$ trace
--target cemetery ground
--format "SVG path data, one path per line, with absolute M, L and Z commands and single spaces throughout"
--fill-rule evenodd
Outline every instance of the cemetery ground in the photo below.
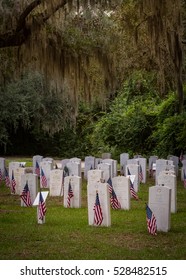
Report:
M 48 196 L 46 202 L 47 209 L 46 218 L 46 223 L 42 225 L 37 223 L 36 207 L 20 207 L 20 196 L 10 194 L 10 190 L 3 184 L 0 185 L 0 259 L 9 260 L 35 260 L 39 259 L 44 260 L 186 260 L 186 191 L 180 178 L 180 170 L 177 182 L 177 213 L 171 213 L 171 228 L 169 232 L 158 232 L 156 236 L 150 235 L 147 230 L 145 204 L 148 200 L 148 188 L 154 185 L 154 179 L 147 177 L 147 184 L 141 184 L 139 190 L 139 201 L 131 199 L 131 210 L 117 210 L 111 209 L 111 227 L 91 226 L 88 225 L 87 191 L 87 183 L 83 178 L 82 183 L 82 208 L 65 208 L 63 205 L 63 197 L 52 197 Z M 32 160 L 26 159 L 25 158 L 20 160 L 28 162 L 28 167 Z

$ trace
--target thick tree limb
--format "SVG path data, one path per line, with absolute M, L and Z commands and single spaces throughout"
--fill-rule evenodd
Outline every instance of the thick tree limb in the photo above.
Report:
M 17 46 L 21 46 L 28 38 L 31 34 L 32 30 L 32 26 L 27 26 L 26 23 L 26 19 L 35 8 L 39 6 L 42 2 L 41 0 L 35 0 L 27 6 L 24 11 L 20 14 L 16 28 L 3 34 L 0 34 L 0 48 L 12 47 Z M 67 0 L 61 0 L 57 2 L 59 3 L 54 4 L 54 6 L 52 10 L 48 11 L 46 10 L 44 14 L 41 14 L 40 28 L 56 11 L 57 11 L 64 6 L 67 2 Z

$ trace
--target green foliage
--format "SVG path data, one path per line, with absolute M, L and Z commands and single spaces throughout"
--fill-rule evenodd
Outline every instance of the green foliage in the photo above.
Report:
M 95 145 L 109 148 L 113 147 L 117 156 L 121 152 L 127 151 L 130 153 L 138 153 L 147 154 L 149 147 L 148 138 L 151 134 L 154 127 L 154 123 L 155 113 L 153 109 L 159 99 L 156 93 L 153 89 L 151 85 L 151 81 L 146 78 L 141 76 L 137 72 L 136 80 L 133 80 L 132 77 L 125 83 L 122 91 L 118 95 L 111 106 L 110 112 L 105 114 L 99 122 L 97 123 L 94 131 L 92 140 Z
M 154 153 L 161 157 L 167 157 L 168 154 L 172 154 L 179 155 L 181 150 L 186 150 L 185 132 L 186 124 L 185 120 L 186 113 L 178 115 L 176 114 L 177 102 L 176 96 L 173 92 L 169 94 L 166 99 L 161 100 L 155 89 L 154 76 L 141 72 L 136 72 L 132 77 L 125 82 L 122 90 L 112 104 L 109 112 L 107 113 L 96 123 L 94 131 L 92 135 L 92 142 L 97 147 L 103 147 L 103 150 L 112 150 L 115 157 L 119 158 L 119 154 L 122 152 L 128 152 L 131 156 L 134 154 L 139 153 L 145 156 Z
M 40 140 L 49 135 L 51 136 L 62 130 L 69 120 L 71 112 L 68 103 L 50 89 L 39 73 L 30 73 L 25 75 L 19 80 L 9 83 L 6 87 L 1 89 L 0 101 L 1 105 L 0 123 L 1 127 L 0 136 L 0 147 L 17 143 L 14 138 L 22 137 L 23 142 L 30 140 L 24 138 L 24 133 L 29 138 L 29 134 L 37 140 Z M 19 150 L 23 149 L 20 145 Z

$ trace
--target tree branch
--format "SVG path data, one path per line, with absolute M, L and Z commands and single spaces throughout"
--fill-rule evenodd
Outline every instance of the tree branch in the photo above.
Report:
M 27 26 L 26 23 L 26 19 L 29 14 L 38 6 L 43 2 L 40 0 L 35 0 L 29 4 L 22 13 L 19 17 L 16 29 L 7 32 L 3 34 L 0 34 L 0 48 L 19 46 L 20 46 L 26 41 L 31 34 L 32 30 L 32 26 Z M 64 6 L 67 2 L 67 0 L 61 0 L 53 6 L 55 7 L 52 10 L 48 11 L 46 10 L 45 15 L 41 14 L 42 18 L 41 22 L 39 26 L 41 28 L 46 21 L 57 11 Z

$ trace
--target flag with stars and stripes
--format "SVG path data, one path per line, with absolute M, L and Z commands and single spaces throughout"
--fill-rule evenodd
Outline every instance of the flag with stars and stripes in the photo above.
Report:
M 40 176 L 40 169 L 38 161 L 36 161 L 35 170 L 35 174 L 38 176 Z
M 42 168 L 41 169 L 41 188 L 47 188 L 47 179 Z
M 109 186 L 110 200 L 111 207 L 114 209 L 121 209 L 121 205 L 120 202 L 119 202 L 113 187 L 111 178 L 109 178 L 107 182 L 108 186 Z
M 67 207 L 70 207 L 71 203 L 71 198 L 75 196 L 74 195 L 72 188 L 70 180 L 69 183 L 68 189 L 67 202 Z
M 24 202 L 26 206 L 31 206 L 31 200 L 30 191 L 28 185 L 28 181 L 27 181 L 24 188 L 23 189 L 23 190 L 20 196 L 23 201 Z
M 14 177 L 14 173 L 12 169 L 12 173 L 11 184 L 11 193 L 15 194 L 16 182 L 15 178 Z
M 153 213 L 147 204 L 146 205 L 146 217 L 148 232 L 153 235 L 156 235 L 157 233 L 157 226 L 156 219 Z
M 101 225 L 103 220 L 103 216 L 101 207 L 99 197 L 98 192 L 96 192 L 96 198 L 94 207 L 93 211 L 94 209 L 94 224 L 97 225 Z
M 129 177 L 130 183 L 130 192 L 132 197 L 137 200 L 139 199 L 137 194 L 135 190 L 132 182 L 130 178 Z
M 10 187 L 10 180 L 7 168 L 5 166 L 5 185 L 8 187 Z
M 38 218 L 41 220 L 43 220 L 45 216 L 47 210 L 46 205 L 41 192 L 40 192 L 39 196 L 39 200 L 38 213 Z

